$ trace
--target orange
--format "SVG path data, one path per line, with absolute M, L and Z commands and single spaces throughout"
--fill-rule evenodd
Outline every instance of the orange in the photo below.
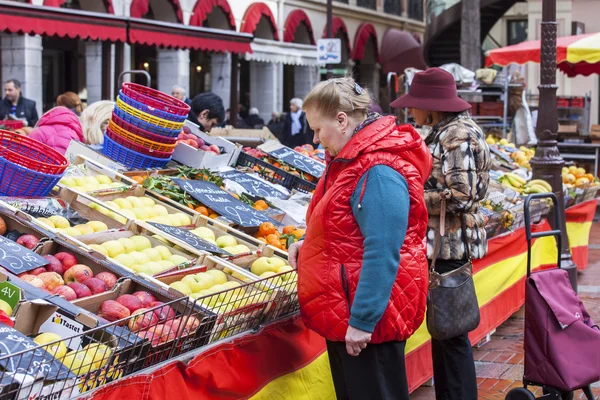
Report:
M 266 243 L 277 248 L 281 248 L 281 244 L 279 240 L 279 236 L 275 234 L 270 234 L 266 236 Z
M 293 231 L 296 230 L 296 227 L 291 225 L 287 226 L 286 225 L 283 229 L 283 234 L 292 234 Z
M 266 210 L 269 208 L 267 203 L 263 200 L 259 200 L 255 202 L 253 208 L 257 210 Z
M 279 239 L 281 247 L 281 249 L 286 250 L 287 250 L 287 239 Z
M 272 165 L 277 168 L 280 168 L 281 166 L 282 165 L 278 162 L 274 162 Z
M 209 218 L 214 219 L 218 217 L 219 216 L 215 213 L 213 213 L 209 215 Z
M 234 193 L 230 194 L 235 198 L 239 200 L 240 198 L 240 196 L 238 194 Z
M 143 183 L 145 179 L 143 176 L 135 176 L 131 177 L 131 179 L 140 184 L 144 184 Z
M 259 236 L 265 237 L 270 234 L 275 234 L 276 230 L 275 226 L 272 223 L 268 222 L 267 222 L 260 224 L 258 232 Z
M 594 182 L 595 179 L 593 175 L 594 174 L 588 173 L 583 176 L 591 181 L 589 182 Z
M 267 243 L 267 242 L 266 238 L 262 237 L 257 237 L 258 240 L 262 242 Z
M 303 235 L 304 237 L 305 231 L 305 229 L 297 229 L 293 231 L 292 234 L 297 240 L 301 239 Z
M 195 212 L 196 211 L 205 216 L 208 216 L 209 214 L 208 209 L 204 206 L 199 206 L 195 208 Z

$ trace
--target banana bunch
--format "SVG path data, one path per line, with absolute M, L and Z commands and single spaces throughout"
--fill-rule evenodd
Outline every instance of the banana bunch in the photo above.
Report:
M 552 189 L 549 183 L 544 180 L 538 179 L 528 181 L 523 190 L 523 194 L 546 193 L 552 192 Z
M 522 194 L 526 184 L 526 180 L 519 176 L 513 173 L 506 173 L 500 177 L 499 181 L 502 185 L 519 193 Z

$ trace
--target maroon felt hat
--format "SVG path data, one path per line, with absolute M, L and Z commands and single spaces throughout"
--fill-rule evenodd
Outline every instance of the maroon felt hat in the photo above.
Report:
M 458 97 L 456 86 L 453 76 L 449 73 L 439 68 L 430 68 L 415 75 L 409 88 L 409 92 L 392 102 L 390 106 L 394 108 L 415 108 L 428 111 L 447 112 L 459 112 L 466 111 L 472 107 L 469 103 Z

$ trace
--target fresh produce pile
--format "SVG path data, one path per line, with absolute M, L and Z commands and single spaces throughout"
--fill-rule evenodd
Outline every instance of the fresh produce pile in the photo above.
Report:
M 47 218 L 40 217 L 36 219 L 38 222 L 50 228 L 55 229 L 60 232 L 63 232 L 68 235 L 74 237 L 108 230 L 108 226 L 104 223 L 100 221 L 90 221 L 85 224 L 82 224 L 71 226 L 69 220 L 61 216 L 54 215 Z
M 267 222 L 260 225 L 258 230 L 255 235 L 257 239 L 274 247 L 283 250 L 287 250 L 289 246 L 303 237 L 305 233 L 305 229 L 300 229 L 293 225 L 286 226 L 280 231 L 271 223 Z
M 103 204 L 117 210 L 121 214 L 126 215 L 124 217 L 96 203 L 90 203 L 90 207 L 115 220 L 122 223 L 126 223 L 128 219 L 154 222 L 172 226 L 180 226 L 189 225 L 191 222 L 191 217 L 183 213 L 170 213 L 166 207 L 160 204 L 156 204 L 155 200 L 147 196 L 128 196 L 121 198 L 117 198 L 111 201 L 104 201 Z
M 242 150 L 249 155 L 253 157 L 261 160 L 273 166 L 291 174 L 298 176 L 309 182 L 317 182 L 317 178 L 298 169 L 256 148 L 244 147 Z M 273 171 L 255 164 L 253 168 L 255 172 L 264 177 L 273 179 L 277 173 Z M 319 162 L 324 162 L 324 160 L 312 155 L 308 155 L 312 158 L 316 158 Z M 302 154 L 306 154 L 307 150 L 304 150 Z M 309 144 L 304 146 L 310 146 Z
M 114 181 L 109 177 L 105 175 L 74 176 L 67 175 L 60 180 L 59 183 L 67 187 L 86 192 L 94 192 L 100 190 L 126 188 L 127 185 L 119 181 Z
M 207 143 L 201 138 L 197 136 L 190 132 L 188 127 L 184 126 L 182 132 L 178 135 L 177 139 L 177 143 L 184 143 L 196 149 L 203 150 L 201 151 L 211 152 L 218 155 L 223 153 L 222 149 L 216 145 Z

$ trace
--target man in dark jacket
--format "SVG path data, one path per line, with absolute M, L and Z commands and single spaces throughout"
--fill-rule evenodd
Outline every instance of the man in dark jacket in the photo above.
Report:
M 196 96 L 192 101 L 191 109 L 188 115 L 188 120 L 198 125 L 201 130 L 205 132 L 210 132 L 212 128 L 222 123 L 225 118 L 225 112 L 222 100 L 219 96 L 211 92 L 205 92 Z
M 24 98 L 21 94 L 21 85 L 19 81 L 15 79 L 11 79 L 5 82 L 4 87 L 5 96 L 0 105 L 0 119 L 7 119 L 12 116 L 17 119 L 26 120 L 29 127 L 34 127 L 38 120 L 38 116 L 35 101 Z

